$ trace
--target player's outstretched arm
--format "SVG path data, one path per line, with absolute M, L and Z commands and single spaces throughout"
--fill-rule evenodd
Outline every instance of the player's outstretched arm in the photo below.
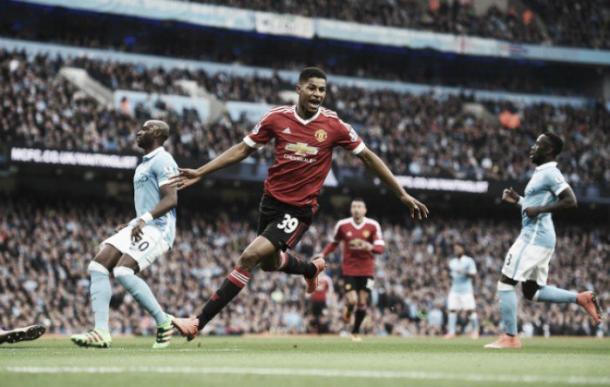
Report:
M 393 174 L 383 161 L 373 152 L 366 147 L 358 156 L 363 162 L 367 168 L 375 173 L 395 194 L 410 210 L 411 216 L 414 218 L 422 219 L 428 217 L 429 211 L 427 207 L 422 203 L 407 193 L 404 189 L 398 182 Z
M 530 217 L 535 217 L 540 214 L 549 212 L 550 213 L 565 209 L 577 207 L 577 200 L 572 188 L 568 187 L 558 194 L 558 200 L 550 204 L 543 206 L 529 207 L 525 209 L 526 214 Z
M 171 179 L 171 184 L 180 190 L 188 187 L 196 183 L 207 175 L 231 165 L 242 161 L 256 150 L 242 142 L 241 143 L 234 145 L 212 160 L 197 169 L 179 169 L 179 174 L 175 177 Z
M 153 209 L 143 216 L 139 218 L 137 222 L 132 229 L 131 236 L 134 241 L 138 242 L 141 238 L 143 234 L 142 229 L 146 223 L 154 219 L 162 216 L 169 211 L 177 206 L 178 200 L 177 188 L 169 184 L 165 184 L 160 187 L 160 199 L 156 206 Z

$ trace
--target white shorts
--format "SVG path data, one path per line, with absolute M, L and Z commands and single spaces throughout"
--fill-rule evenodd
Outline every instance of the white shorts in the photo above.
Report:
M 526 243 L 518 238 L 511 247 L 506 255 L 504 264 L 502 270 L 502 274 L 516 281 L 523 282 L 529 280 L 535 281 L 538 285 L 542 286 L 546 285 L 548 275 L 549 265 L 554 249 L 552 249 Z
M 447 308 L 450 310 L 473 310 L 476 308 L 475 301 L 473 293 L 462 293 L 450 292 L 448 299 Z
M 145 225 L 142 229 L 142 239 L 138 242 L 132 242 L 131 235 L 132 226 L 127 226 L 112 236 L 102 242 L 100 246 L 102 247 L 106 244 L 111 245 L 124 254 L 128 255 L 134 259 L 138 264 L 140 272 L 169 250 L 169 245 L 164 239 L 161 232 L 156 226 L 150 225 Z

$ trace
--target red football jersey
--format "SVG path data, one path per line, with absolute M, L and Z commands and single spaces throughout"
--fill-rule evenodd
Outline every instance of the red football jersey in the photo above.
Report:
M 268 171 L 268 175 L 264 185 L 266 193 L 281 202 L 296 206 L 317 206 L 317 197 L 331 168 L 333 147 L 340 146 L 359 155 L 365 148 L 364 144 L 351 126 L 341 121 L 335 112 L 321 107 L 315 115 L 306 121 L 296 114 L 296 106 L 280 106 L 269 111 L 254 128 L 251 133 L 244 138 L 244 142 L 250 147 L 258 148 L 275 138 L 275 161 Z
M 342 264 L 342 269 L 343 275 L 350 276 L 374 276 L 375 272 L 375 265 L 374 254 L 382 253 L 385 245 L 379 223 L 372 219 L 365 217 L 361 224 L 356 224 L 351 217 L 339 221 L 335 227 L 333 241 L 336 244 L 342 244 L 343 257 Z M 374 251 L 370 251 L 359 249 L 353 249 L 350 245 L 351 240 L 360 239 L 373 244 Z

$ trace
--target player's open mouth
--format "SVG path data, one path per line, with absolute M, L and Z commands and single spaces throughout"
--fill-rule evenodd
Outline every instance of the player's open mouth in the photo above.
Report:
M 320 101 L 309 101 L 309 107 L 315 109 L 317 109 L 320 105 Z

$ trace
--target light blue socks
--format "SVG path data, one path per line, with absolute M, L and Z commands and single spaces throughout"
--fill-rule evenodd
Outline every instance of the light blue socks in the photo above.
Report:
M 469 320 L 471 328 L 471 332 L 475 332 L 478 333 L 479 331 L 479 329 L 478 316 L 476 312 L 472 312 L 469 317 Z
M 454 312 L 450 312 L 448 316 L 448 333 L 454 335 L 455 335 L 456 331 L 457 317 L 457 313 Z
M 141 306 L 152 315 L 156 322 L 157 326 L 162 325 L 168 321 L 168 317 L 164 312 L 151 290 L 145 281 L 135 275 L 133 270 L 125 267 L 115 267 L 113 272 L 118 282 L 136 299 L 140 306 Z
M 544 286 L 537 291 L 533 298 L 535 302 L 536 301 L 556 303 L 576 303 L 577 293 L 569 291 L 552 286 Z
M 498 283 L 498 295 L 499 299 L 502 323 L 503 323 L 505 333 L 513 336 L 517 334 L 517 299 L 514 286 L 502 283 Z
M 89 264 L 88 270 L 90 274 L 90 291 L 91 303 L 94 315 L 95 324 L 95 328 L 108 332 L 109 328 L 108 324 L 109 318 L 109 304 L 111 299 L 112 293 L 108 270 L 102 265 L 94 261 Z

